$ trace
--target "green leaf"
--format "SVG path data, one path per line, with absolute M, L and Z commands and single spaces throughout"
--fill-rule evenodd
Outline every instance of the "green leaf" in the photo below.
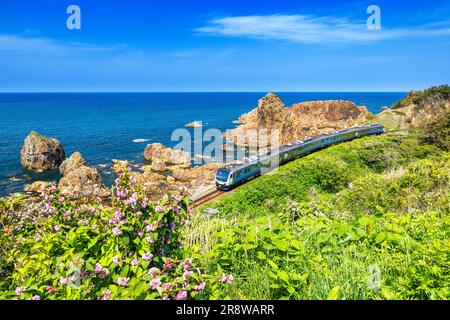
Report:
M 290 284 L 289 277 L 288 273 L 284 271 L 280 270 L 279 272 L 278 270 L 277 276 L 287 284 Z
M 289 246 L 289 245 L 287 241 L 283 239 L 277 239 L 272 241 L 272 242 L 275 246 L 275 247 L 281 251 L 286 252 Z
M 121 237 L 121 240 L 123 244 L 128 245 L 130 242 L 130 240 L 128 235 L 125 235 Z
M 291 243 L 292 247 L 298 250 L 301 249 L 302 245 L 300 241 L 294 239 L 294 240 L 291 241 Z
M 385 232 L 381 232 L 379 233 L 378 233 L 375 239 L 375 243 L 379 244 L 383 242 L 387 239 L 387 234 Z
M 339 299 L 340 291 L 340 286 L 337 286 L 330 290 L 330 291 L 327 296 L 327 300 L 337 300 Z
M 259 251 L 257 253 L 257 258 L 261 260 L 266 260 L 267 258 L 265 254 L 263 252 Z
M 273 268 L 272 269 L 276 270 L 280 269 L 279 268 L 273 261 L 269 259 L 268 261 L 269 265 Z

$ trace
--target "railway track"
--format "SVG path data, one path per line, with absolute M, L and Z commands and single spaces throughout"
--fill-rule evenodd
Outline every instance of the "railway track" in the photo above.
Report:
M 224 194 L 224 191 L 216 190 L 213 191 L 193 201 L 191 208 L 194 209 L 210 201 L 223 194 Z

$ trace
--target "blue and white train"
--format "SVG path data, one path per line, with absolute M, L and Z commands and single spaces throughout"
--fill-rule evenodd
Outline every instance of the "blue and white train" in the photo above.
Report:
M 303 140 L 299 140 L 279 148 L 257 158 L 247 163 L 231 165 L 217 170 L 215 182 L 217 189 L 227 191 L 238 185 L 263 174 L 273 169 L 278 166 L 302 157 L 312 152 L 343 142 L 370 135 L 378 135 L 384 133 L 384 125 L 374 124 L 336 131 Z

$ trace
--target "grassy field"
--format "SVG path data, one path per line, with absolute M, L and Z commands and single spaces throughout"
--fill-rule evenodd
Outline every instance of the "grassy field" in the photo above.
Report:
M 449 203 L 450 155 L 432 144 L 422 144 L 417 136 L 410 134 L 368 137 L 329 148 L 282 166 L 275 174 L 261 177 L 241 187 L 233 193 L 205 206 L 218 209 L 220 213 L 212 216 L 199 210 L 188 228 L 184 230 L 185 241 L 191 255 L 203 259 L 207 272 L 223 271 L 235 275 L 235 285 L 230 287 L 227 296 L 235 299 L 450 299 L 450 228 Z

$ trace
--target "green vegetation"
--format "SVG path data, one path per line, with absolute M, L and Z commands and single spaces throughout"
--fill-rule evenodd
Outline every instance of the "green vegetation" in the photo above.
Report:
M 130 176 L 128 168 L 124 168 L 116 181 L 114 198 L 108 204 L 100 199 L 80 197 L 69 197 L 59 192 L 55 185 L 42 190 L 41 201 L 24 204 L 21 196 L 0 200 L 0 299 L 27 299 L 31 300 L 50 299 L 103 299 L 172 299 L 176 300 L 218 298 L 222 296 L 222 287 L 234 280 L 231 275 L 219 274 L 212 276 L 201 273 L 198 262 L 186 256 L 180 244 L 180 227 L 189 221 L 188 199 L 183 189 L 177 196 L 166 196 L 156 205 L 149 201 L 134 178 Z
M 394 104 L 392 108 L 393 109 L 404 107 L 413 104 L 419 105 L 425 102 L 428 97 L 433 97 L 444 100 L 450 100 L 450 85 L 442 85 L 440 86 L 434 86 L 429 88 L 422 91 L 412 91 L 404 98 Z
M 426 123 L 423 130 L 423 135 L 421 138 L 422 142 L 433 144 L 446 151 L 450 151 L 450 110 L 439 115 L 435 118 Z
M 167 195 L 157 203 L 150 202 L 127 168 L 120 168 L 114 189 L 114 196 L 109 200 L 64 195 L 54 185 L 43 189 L 38 202 L 19 195 L 0 199 L 0 299 L 316 299 L 450 299 L 450 191 L 449 116 L 448 111 L 409 133 L 367 137 L 331 147 L 290 163 L 241 187 L 234 192 L 208 205 L 219 210 L 199 211 L 191 214 L 185 188 L 176 196 Z
M 420 133 L 407 135 L 390 135 L 364 138 L 329 148 L 282 166 L 274 175 L 260 177 L 208 206 L 219 209 L 219 214 L 210 217 L 200 211 L 194 216 L 191 224 L 184 232 L 193 256 L 204 259 L 206 266 L 212 270 L 220 268 L 235 275 L 235 285 L 229 288 L 228 297 L 241 299 L 450 299 L 450 156 L 435 145 L 427 143 Z

